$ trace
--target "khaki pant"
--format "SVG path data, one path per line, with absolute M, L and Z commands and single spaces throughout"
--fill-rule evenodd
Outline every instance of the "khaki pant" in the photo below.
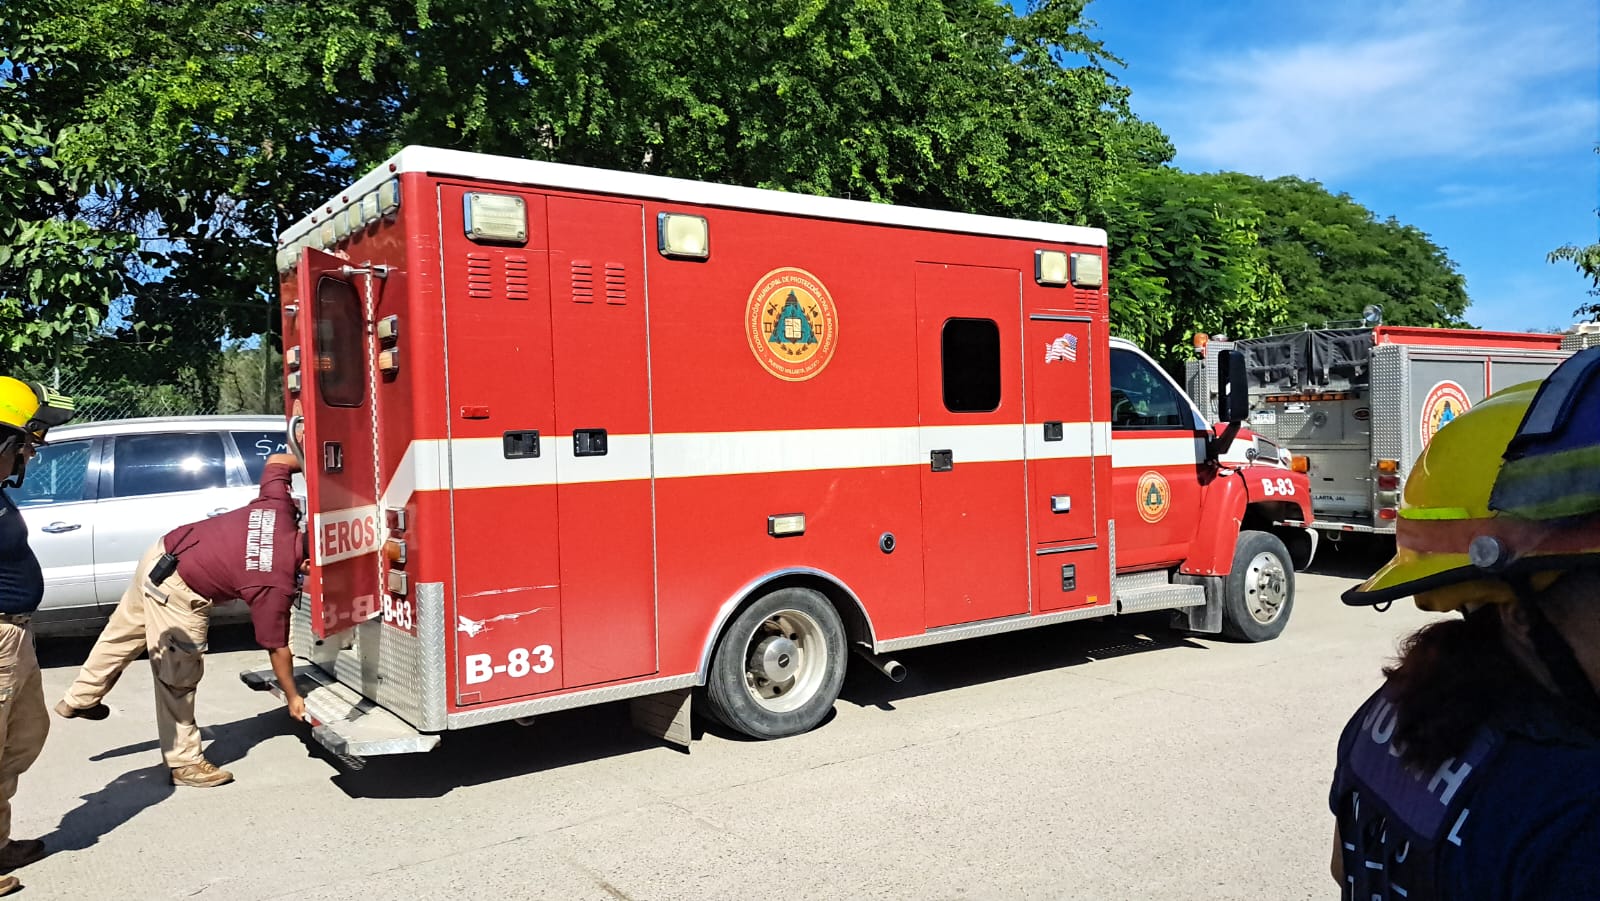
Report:
M 128 665 L 148 650 L 153 671 L 157 723 L 161 749 L 168 767 L 181 767 L 203 761 L 200 733 L 194 717 L 196 689 L 203 674 L 211 601 L 194 593 L 175 572 L 159 587 L 149 584 L 149 570 L 165 552 L 159 541 L 142 558 L 131 582 L 64 699 L 68 705 L 82 709 L 101 702 Z
M 49 728 L 42 687 L 41 674 L 35 651 L 33 635 L 29 627 L 0 622 L 0 848 L 9 843 L 11 824 L 11 800 L 17 789 L 20 775 L 29 769 L 42 750 Z

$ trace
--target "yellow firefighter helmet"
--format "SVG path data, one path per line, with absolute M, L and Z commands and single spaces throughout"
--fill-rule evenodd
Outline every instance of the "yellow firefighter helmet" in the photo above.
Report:
M 1343 595 L 1347 605 L 1379 604 L 1410 595 L 1424 610 L 1447 611 L 1518 599 L 1512 579 L 1524 579 L 1539 592 L 1570 568 L 1600 565 L 1600 347 L 1565 360 L 1544 382 L 1529 382 L 1495 393 L 1436 433 L 1407 478 L 1397 524 L 1395 557 L 1367 581 Z

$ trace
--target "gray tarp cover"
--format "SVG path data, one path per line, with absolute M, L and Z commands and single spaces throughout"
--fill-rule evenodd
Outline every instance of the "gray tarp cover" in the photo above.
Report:
M 1251 387 L 1297 388 L 1338 390 L 1367 385 L 1373 336 L 1372 329 L 1311 330 L 1237 341 L 1233 347 L 1244 354 Z

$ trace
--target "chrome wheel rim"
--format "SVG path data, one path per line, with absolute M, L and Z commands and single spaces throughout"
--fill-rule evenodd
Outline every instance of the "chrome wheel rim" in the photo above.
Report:
M 797 610 L 782 610 L 774 613 L 757 626 L 747 640 L 745 686 L 751 698 L 764 709 L 776 713 L 790 712 L 804 705 L 814 696 L 821 685 L 826 671 L 828 653 L 824 633 L 819 623 L 809 615 Z
M 1246 608 L 1255 621 L 1264 625 L 1274 622 L 1281 616 L 1288 596 L 1288 577 L 1282 562 L 1276 555 L 1266 551 L 1254 556 L 1246 570 L 1244 581 Z

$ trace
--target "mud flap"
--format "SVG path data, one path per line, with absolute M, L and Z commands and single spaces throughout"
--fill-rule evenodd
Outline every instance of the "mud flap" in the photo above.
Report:
M 692 688 L 635 698 L 630 703 L 630 714 L 633 725 L 647 734 L 688 751 L 692 740 L 691 711 Z
M 1173 611 L 1172 618 L 1173 628 L 1201 634 L 1218 634 L 1222 631 L 1223 619 L 1223 601 L 1227 577 L 1186 575 L 1180 573 L 1173 578 L 1176 584 L 1189 584 L 1203 586 L 1205 593 L 1206 603 Z

